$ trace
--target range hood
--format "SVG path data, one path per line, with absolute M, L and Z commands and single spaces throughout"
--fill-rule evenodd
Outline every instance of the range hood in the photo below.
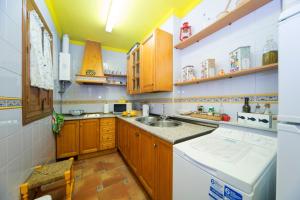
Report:
M 107 82 L 107 80 L 105 76 L 104 77 L 103 68 L 102 57 L 101 44 L 97 42 L 91 41 L 86 41 L 83 59 L 81 68 L 80 73 L 76 75 L 76 82 L 80 84 L 102 84 Z

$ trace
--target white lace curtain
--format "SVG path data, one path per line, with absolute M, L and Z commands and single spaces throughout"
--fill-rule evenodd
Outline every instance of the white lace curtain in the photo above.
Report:
M 53 90 L 54 85 L 53 76 L 52 51 L 51 53 L 51 38 L 40 19 L 36 11 L 30 11 L 30 28 L 29 26 L 30 37 L 30 82 L 32 86 L 49 90 Z

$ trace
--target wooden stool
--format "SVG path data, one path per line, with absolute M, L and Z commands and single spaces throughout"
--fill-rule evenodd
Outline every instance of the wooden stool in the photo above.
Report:
M 24 184 L 20 185 L 21 200 L 28 200 L 29 198 L 29 193 L 28 195 L 29 190 L 40 188 L 45 185 L 51 184 L 59 181 L 64 180 L 65 184 L 63 186 L 67 187 L 66 188 L 66 200 L 71 200 L 72 198 L 72 193 L 74 184 L 73 167 L 73 157 L 68 160 L 62 161 L 45 165 L 43 166 L 37 166 Z M 58 188 L 58 187 L 51 189 L 53 190 Z

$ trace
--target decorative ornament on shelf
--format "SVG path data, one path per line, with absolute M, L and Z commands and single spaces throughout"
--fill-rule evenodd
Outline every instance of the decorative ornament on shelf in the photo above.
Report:
M 182 41 L 189 38 L 191 35 L 192 37 L 192 32 L 191 27 L 188 22 L 185 22 L 180 29 L 180 40 Z
M 243 46 L 245 47 L 240 47 L 233 51 L 229 53 L 230 59 L 230 72 L 234 72 L 242 70 L 249 69 L 250 67 L 250 46 Z
M 183 67 L 182 75 L 182 79 L 183 81 L 187 81 L 196 79 L 196 75 L 195 71 L 194 66 L 191 65 Z
M 215 75 L 216 68 L 215 63 L 215 59 L 207 59 L 201 63 L 201 78 L 205 78 L 214 77 Z
M 221 69 L 218 74 L 220 76 L 224 76 L 225 74 L 225 73 L 224 69 Z

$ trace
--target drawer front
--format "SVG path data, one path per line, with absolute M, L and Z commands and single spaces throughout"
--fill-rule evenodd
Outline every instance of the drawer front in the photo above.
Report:
M 115 140 L 115 138 L 114 134 L 106 133 L 105 134 L 101 134 L 101 141 L 106 142 L 107 141 L 111 141 Z
M 102 133 L 105 134 L 114 134 L 115 132 L 115 130 L 111 127 L 101 127 L 101 135 Z
M 115 118 L 104 118 L 102 119 L 101 120 L 101 126 L 103 127 L 104 126 L 113 127 L 114 129 L 115 125 Z
M 111 149 L 115 148 L 115 141 L 113 140 L 111 141 L 105 142 L 101 142 L 100 149 L 100 150 L 104 150 Z

